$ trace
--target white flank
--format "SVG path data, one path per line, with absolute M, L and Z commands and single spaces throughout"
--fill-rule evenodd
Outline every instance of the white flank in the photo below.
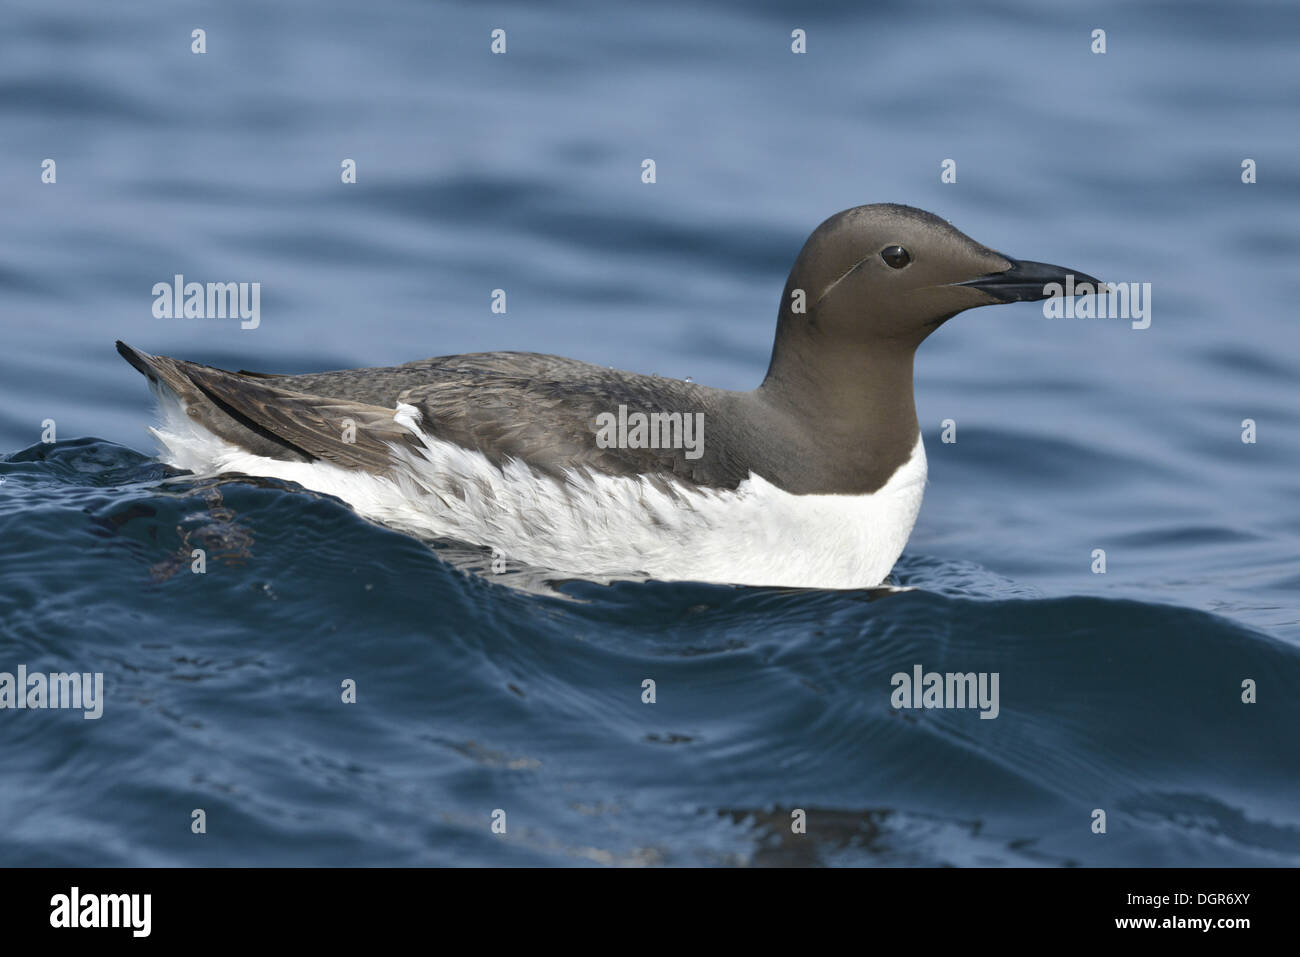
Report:
M 920 437 L 909 460 L 874 495 L 790 495 L 753 473 L 733 491 L 699 491 L 675 484 L 668 493 L 644 479 L 570 471 L 565 482 L 538 475 L 518 460 L 497 468 L 481 454 L 424 434 L 417 409 L 399 405 L 394 419 L 422 440 L 420 452 L 394 447 L 394 470 L 386 478 L 321 462 L 289 462 L 253 455 L 197 426 L 169 390 L 159 390 L 162 423 L 151 431 L 161 444 L 169 464 L 205 475 L 231 471 L 295 482 L 306 488 L 340 497 L 366 518 L 424 537 L 446 538 L 499 549 L 508 560 L 573 575 L 603 579 L 640 575 L 667 581 L 689 580 L 750 585 L 829 588 L 875 587 L 887 576 L 905 545 L 920 509 L 928 467 Z

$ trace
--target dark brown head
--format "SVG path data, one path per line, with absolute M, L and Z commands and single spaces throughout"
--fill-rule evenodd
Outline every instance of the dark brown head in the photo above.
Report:
M 1067 274 L 1074 273 L 1076 283 L 1096 281 L 1076 271 L 1034 262 L 1021 262 L 978 243 L 932 213 L 911 207 L 891 204 L 859 206 L 839 213 L 823 222 L 807 240 L 790 273 L 781 307 L 778 339 L 807 340 L 833 350 L 915 349 L 934 329 L 959 312 L 976 306 L 1049 298 L 1044 288 L 1051 283 L 1065 283 Z
M 754 397 L 766 407 L 776 409 L 784 432 L 780 440 L 793 449 L 808 488 L 839 491 L 877 488 L 912 452 L 918 433 L 913 393 L 912 368 L 916 347 L 932 332 L 955 314 L 977 306 L 1044 299 L 1061 292 L 1046 286 L 1065 282 L 1072 269 L 1017 260 L 979 244 L 933 214 L 907 206 L 880 204 L 847 209 L 822 223 L 807 240 L 792 269 L 783 296 L 770 368 Z M 1097 282 L 1074 271 L 1076 284 Z

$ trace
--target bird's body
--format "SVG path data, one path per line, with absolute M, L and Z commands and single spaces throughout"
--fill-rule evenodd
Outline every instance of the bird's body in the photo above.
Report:
M 532 353 L 485 353 L 434 358 L 396 366 L 289 376 L 237 373 L 140 352 L 119 342 L 121 354 L 150 379 L 164 412 L 156 434 L 173 465 L 202 473 L 235 472 L 279 478 L 343 498 L 366 517 L 415 534 L 471 542 L 520 563 L 601 579 L 632 576 L 745 584 L 845 588 L 875 586 L 885 578 L 903 548 L 919 511 L 927 467 L 912 397 L 912 353 L 926 334 L 957 310 L 1004 299 L 961 282 L 991 273 L 1000 281 L 1023 265 L 977 245 L 934 216 L 905 206 L 858 207 L 829 220 L 811 237 L 790 275 L 768 376 L 755 391 L 735 392 Z M 950 246 L 959 237 L 980 267 L 939 283 L 946 291 L 912 322 L 873 323 L 870 305 L 852 297 L 861 272 L 887 284 L 902 268 L 929 279 L 917 265 L 869 265 L 861 250 L 909 236 L 913 248 L 924 231 Z M 880 227 L 887 231 L 860 248 L 843 240 Z

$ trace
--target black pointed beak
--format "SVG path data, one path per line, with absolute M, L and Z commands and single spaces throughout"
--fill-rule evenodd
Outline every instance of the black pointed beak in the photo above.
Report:
M 1089 275 L 1063 267 L 1044 263 L 1011 259 L 1012 265 L 1010 269 L 954 284 L 977 288 L 1002 302 L 1033 301 L 1094 291 L 1106 288 L 1100 281 Z M 1086 284 L 1088 288 L 1078 289 Z

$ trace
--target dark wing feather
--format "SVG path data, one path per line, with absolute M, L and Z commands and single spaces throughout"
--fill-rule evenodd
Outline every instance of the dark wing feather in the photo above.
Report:
M 153 356 L 119 343 L 118 351 L 147 376 L 165 385 L 185 402 L 189 415 L 215 434 L 257 454 L 286 459 L 319 459 L 343 466 L 382 474 L 392 465 L 389 443 L 418 445 L 418 439 L 393 420 L 394 410 L 351 400 L 304 393 L 282 388 L 283 379 L 247 376 L 168 357 Z
M 268 432 L 312 457 L 345 467 L 381 473 L 392 465 L 389 444 L 417 445 L 418 441 L 409 431 L 394 421 L 394 410 L 347 400 L 286 390 L 261 378 L 253 379 L 204 366 L 185 364 L 185 373 L 207 396 L 226 410 Z
M 416 446 L 419 440 L 392 419 L 398 401 L 419 409 L 424 433 L 480 452 L 497 465 L 517 459 L 546 474 L 561 478 L 566 469 L 587 469 L 605 474 L 671 476 L 698 485 L 733 488 L 749 474 L 749 466 L 727 450 L 737 448 L 727 416 L 718 413 L 727 393 L 672 379 L 627 373 L 560 357 L 530 353 L 483 353 L 433 358 L 387 368 L 366 368 L 287 376 L 230 372 L 166 357 L 153 357 L 120 344 L 124 356 L 146 374 L 162 378 L 189 403 L 191 411 L 210 430 L 260 454 L 326 460 L 342 466 L 382 472 L 391 466 L 389 442 Z M 703 456 L 689 459 L 684 448 L 602 448 L 596 443 L 601 413 L 618 414 L 621 405 L 630 412 L 704 414 Z M 350 418 L 355 424 L 355 442 L 344 442 L 344 424 Z
M 702 411 L 696 403 L 674 402 L 661 392 L 645 402 L 626 389 L 602 391 L 592 383 L 579 392 L 550 381 L 471 376 L 448 382 L 438 382 L 407 390 L 400 400 L 421 409 L 425 432 L 479 452 L 498 464 L 512 458 L 520 460 L 547 474 L 560 476 L 565 468 L 587 468 L 609 474 L 672 473 L 698 481 L 683 450 L 602 448 L 597 444 L 601 413 L 617 414 L 620 402 L 635 411 Z
M 738 444 L 728 441 L 727 417 L 717 414 L 725 393 L 678 380 L 630 373 L 551 355 L 507 352 L 469 354 L 426 359 L 391 368 L 367 368 L 275 378 L 274 386 L 391 406 L 399 401 L 417 407 L 423 415 L 422 429 L 430 435 L 480 452 L 497 465 L 514 458 L 557 478 L 568 468 L 584 468 L 612 475 L 670 475 L 695 484 L 733 488 L 749 474 L 748 465 L 727 452 Z M 631 412 L 705 413 L 705 439 L 701 458 L 687 458 L 685 449 L 600 448 L 596 441 L 600 413 L 617 413 L 621 404 Z

